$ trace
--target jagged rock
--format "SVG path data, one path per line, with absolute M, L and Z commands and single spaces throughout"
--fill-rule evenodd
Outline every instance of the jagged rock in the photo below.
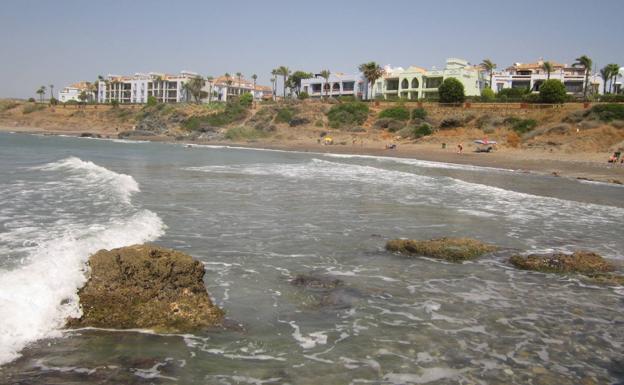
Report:
M 441 239 L 426 240 L 424 241 L 399 239 L 387 241 L 386 248 L 388 251 L 397 252 L 408 255 L 421 255 L 445 260 L 455 262 L 459 262 L 476 258 L 484 254 L 495 251 L 497 247 L 469 238 L 439 238 Z
M 614 274 L 615 266 L 610 263 L 596 253 L 581 251 L 576 251 L 572 254 L 556 253 L 543 255 L 533 254 L 526 256 L 513 256 L 509 259 L 511 264 L 520 269 L 536 271 L 547 273 L 556 273 L 565 274 L 574 273 L 581 274 L 586 280 L 596 283 L 610 285 L 624 285 L 624 275 Z
M 78 291 L 83 314 L 80 318 L 68 320 L 67 327 L 94 327 L 124 329 L 135 328 L 145 328 L 165 332 L 183 332 L 220 325 L 223 318 L 223 311 L 212 303 L 203 283 L 204 266 L 189 255 L 173 250 L 150 245 L 135 245 L 111 250 L 102 250 L 91 256 L 89 262 L 91 274 L 87 284 Z

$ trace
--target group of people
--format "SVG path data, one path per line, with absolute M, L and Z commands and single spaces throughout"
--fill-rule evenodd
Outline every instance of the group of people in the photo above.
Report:
M 624 157 L 621 158 L 621 153 L 620 151 L 616 151 L 609 157 L 608 162 L 609 163 L 624 163 Z

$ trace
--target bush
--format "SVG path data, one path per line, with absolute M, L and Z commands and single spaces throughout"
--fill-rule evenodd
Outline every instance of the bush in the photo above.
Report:
M 154 106 L 158 104 L 156 97 L 152 96 L 148 96 L 147 101 L 147 106 L 149 107 Z
M 494 92 L 491 88 L 486 88 L 481 91 L 481 96 L 480 100 L 483 102 L 492 102 L 495 100 L 496 96 Z
M 33 97 L 30 97 L 28 100 L 28 102 L 33 103 L 37 102 L 36 101 Z
M 239 104 L 247 108 L 251 107 L 253 103 L 253 96 L 251 93 L 247 92 L 243 94 L 242 94 L 239 99 Z
M 458 127 L 462 125 L 462 121 L 460 119 L 453 117 L 443 119 L 440 123 L 440 128 L 443 129 L 447 129 L 454 128 Z
M 539 94 L 530 93 L 523 96 L 522 101 L 528 103 L 540 103 L 542 100 L 540 94 Z
M 113 108 L 118 108 L 119 106 L 119 101 L 115 100 L 112 100 L 110 103 Z
M 45 109 L 45 106 L 42 104 L 30 103 L 23 106 L 22 112 L 23 114 L 27 114 Z
M 427 112 L 424 108 L 420 107 L 419 107 L 412 110 L 412 119 L 418 119 L 422 120 L 426 119 L 427 115 Z
M 309 98 L 309 94 L 307 92 L 303 91 L 299 93 L 298 98 L 300 100 L 304 100 Z
M 296 110 L 290 107 L 285 107 L 279 109 L 275 118 L 275 122 L 278 123 L 288 123 L 295 118 L 295 116 L 297 112 Z
M 333 128 L 339 128 L 346 125 L 354 126 L 363 124 L 367 120 L 369 109 L 365 103 L 355 101 L 355 102 L 340 103 L 331 107 L 327 114 L 329 125 Z
M 521 101 L 524 95 L 530 93 L 529 88 L 505 88 L 501 90 L 496 94 L 497 100 L 501 102 L 506 102 Z
M 624 120 L 624 105 L 620 104 L 602 104 L 600 105 L 596 105 L 591 108 L 591 113 L 597 116 L 600 120 L 608 122 L 614 120 Z
M 464 87 L 462 83 L 458 80 L 454 78 L 448 78 L 443 81 L 438 90 L 439 95 L 439 99 L 441 103 L 460 103 L 464 102 L 465 98 Z
M 397 131 L 401 129 L 405 126 L 405 122 L 391 118 L 380 118 L 374 123 L 374 127 L 378 129 L 387 129 L 388 131 L 393 132 Z
M 59 102 L 57 98 L 51 97 L 49 101 L 50 105 L 57 106 Z
M 410 127 L 411 131 L 411 135 L 410 136 L 416 139 L 420 138 L 424 136 L 432 135 L 434 131 L 430 125 L 426 123 L 424 123 L 416 127 Z
M 607 95 L 602 95 L 599 97 L 599 101 L 601 102 L 616 103 L 620 103 L 624 102 L 624 95 L 622 94 L 605 94 Z
M 566 100 L 566 89 L 564 85 L 560 80 L 554 79 L 550 79 L 543 82 L 539 89 L 539 99 L 541 103 L 563 104 Z
M 406 121 L 410 119 L 410 113 L 408 109 L 404 106 L 395 106 L 397 107 L 392 107 L 385 109 L 379 114 L 379 118 L 387 118 L 399 120 Z
M 513 117 L 515 118 L 510 118 L 506 119 L 506 122 L 511 124 L 511 129 L 519 134 L 523 134 L 532 130 L 537 126 L 537 121 L 533 119 L 520 119 Z

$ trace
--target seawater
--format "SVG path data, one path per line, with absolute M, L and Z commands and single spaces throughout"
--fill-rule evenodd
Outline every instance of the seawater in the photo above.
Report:
M 594 250 L 618 263 L 623 263 L 624 187 L 592 184 L 559 178 L 524 174 L 506 170 L 392 158 L 253 150 L 210 146 L 193 146 L 6 134 L 0 134 L 0 377 L 0 383 L 325 384 L 404 384 L 615 383 L 623 381 L 624 288 L 593 285 L 575 278 L 520 271 L 507 264 L 509 254 L 580 249 Z M 127 331 L 92 329 L 62 330 L 63 320 L 80 312 L 76 290 L 87 280 L 86 260 L 94 251 L 149 241 L 189 253 L 203 262 L 207 271 L 205 282 L 210 295 L 242 329 L 167 336 L 143 330 Z M 444 236 L 467 236 L 498 244 L 503 250 L 474 262 L 455 264 L 424 258 L 405 259 L 383 251 L 386 240 L 399 237 L 424 239 Z M 324 301 L 326 293 L 294 287 L 288 281 L 301 273 L 342 279 L 345 285 Z

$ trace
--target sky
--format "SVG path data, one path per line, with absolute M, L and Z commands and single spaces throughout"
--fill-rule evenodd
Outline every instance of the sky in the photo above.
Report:
M 155 72 L 177 73 L 186 70 L 213 76 L 239 72 L 248 77 L 257 73 L 259 84 L 269 85 L 271 69 L 284 65 L 291 69 L 318 73 L 322 68 L 334 72 L 356 72 L 358 64 L 370 61 L 397 66 L 443 67 L 447 57 L 462 58 L 476 64 L 488 57 L 502 69 L 516 62 L 533 62 L 540 58 L 571 64 L 579 55 L 588 54 L 599 68 L 609 63 L 624 65 L 624 0 L 596 0 L 592 2 L 576 0 L 506 1 L 388 0 L 384 1 L 344 0 L 325 1 L 245 0 L 228 1 L 172 0 L 106 0 L 3 0 L 0 7 L 0 97 L 35 97 L 36 88 L 53 84 L 56 94 L 62 87 L 78 81 L 94 81 L 98 75 Z

